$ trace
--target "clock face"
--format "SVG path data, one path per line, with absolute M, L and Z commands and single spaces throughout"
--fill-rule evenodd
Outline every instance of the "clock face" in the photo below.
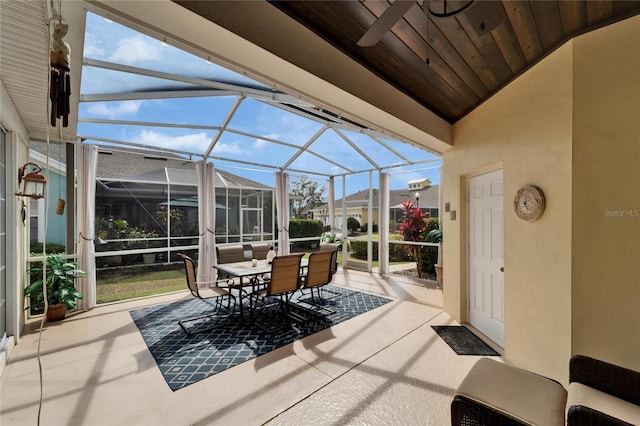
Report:
M 528 185 L 519 189 L 514 199 L 514 210 L 519 218 L 526 221 L 533 221 L 539 218 L 543 213 L 545 206 L 545 200 L 544 195 L 541 189 L 532 185 Z

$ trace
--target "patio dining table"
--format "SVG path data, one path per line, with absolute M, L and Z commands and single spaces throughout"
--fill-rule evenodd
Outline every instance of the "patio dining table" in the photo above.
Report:
M 240 316 L 243 321 L 244 319 L 243 303 L 244 287 L 251 287 L 254 291 L 257 282 L 257 278 L 271 272 L 271 263 L 264 259 L 259 259 L 254 267 L 253 260 L 237 262 L 233 262 L 214 265 L 215 269 L 228 275 L 239 279 L 239 283 L 234 284 L 230 287 L 239 289 L 239 294 Z M 308 258 L 301 258 L 301 273 L 308 265 Z

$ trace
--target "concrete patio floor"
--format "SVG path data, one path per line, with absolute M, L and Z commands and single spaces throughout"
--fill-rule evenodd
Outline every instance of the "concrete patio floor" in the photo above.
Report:
M 442 291 L 432 282 L 417 282 L 401 276 L 381 277 L 358 271 L 340 270 L 333 283 L 352 289 L 392 298 L 393 302 L 174 392 L 169 389 L 128 312 L 132 308 L 190 298 L 186 292 L 103 306 L 70 316 L 61 323 L 47 325 L 42 333 L 41 356 L 44 383 L 41 425 L 202 425 L 206 424 L 259 425 L 357 424 L 404 425 L 449 425 L 449 405 L 456 388 L 479 356 L 457 356 L 432 330 L 431 325 L 456 324 L 442 311 Z M 28 323 L 29 330 L 14 350 L 0 381 L 1 402 L 0 425 L 36 425 L 40 393 L 37 354 L 39 320 Z

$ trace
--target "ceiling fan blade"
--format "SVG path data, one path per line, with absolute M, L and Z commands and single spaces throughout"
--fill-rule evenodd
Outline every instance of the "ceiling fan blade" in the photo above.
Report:
M 507 20 L 501 1 L 493 0 L 483 0 L 476 3 L 467 10 L 465 12 L 466 17 L 478 36 L 481 36 L 487 34 Z
M 389 6 L 376 22 L 371 26 L 357 43 L 358 46 L 365 47 L 369 47 L 374 45 L 392 28 L 395 23 L 401 19 L 408 10 L 412 7 L 416 0 L 397 0 Z

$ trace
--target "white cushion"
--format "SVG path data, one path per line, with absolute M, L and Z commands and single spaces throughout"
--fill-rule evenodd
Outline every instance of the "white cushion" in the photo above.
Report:
M 577 382 L 572 382 L 569 387 L 567 402 L 567 413 L 571 406 L 584 406 L 631 424 L 640 424 L 640 406 L 633 404 Z
M 526 424 L 537 425 L 564 425 L 564 417 L 567 394 L 565 389 L 558 383 L 541 376 L 516 367 L 498 362 L 489 358 L 482 358 L 474 365 L 458 388 L 457 393 Z

